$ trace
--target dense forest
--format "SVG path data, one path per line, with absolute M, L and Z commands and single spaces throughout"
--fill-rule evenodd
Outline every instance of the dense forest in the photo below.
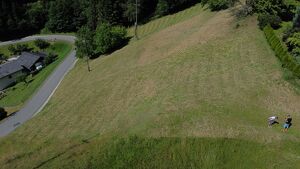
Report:
M 128 26 L 133 24 L 135 17 L 135 0 L 9 0 L 1 0 L 0 7 L 0 40 L 10 39 L 36 33 L 43 29 L 44 32 L 74 32 L 84 25 L 88 25 L 90 28 L 95 30 L 98 24 L 105 22 L 114 25 L 119 25 Z M 190 6 L 200 1 L 198 0 L 138 0 L 138 16 L 141 21 L 145 21 L 151 17 L 157 17 L 172 13 Z
M 39 1 L 33 0 L 1 0 L 0 5 L 0 40 L 4 40 L 34 33 L 43 28 L 48 18 L 47 16 L 49 4 L 46 0 Z
M 56 32 L 76 32 L 84 26 L 93 31 L 96 31 L 98 26 L 105 23 L 111 26 L 130 26 L 134 24 L 136 11 L 135 6 L 136 0 L 9 0 L 1 0 L 0 7 L 0 41 L 9 39 L 13 39 L 42 31 L 43 33 Z M 286 34 L 286 39 L 295 32 L 298 32 L 299 22 L 295 16 L 299 16 L 299 9 L 296 9 L 299 4 L 299 0 L 246 0 L 245 4 L 237 14 L 238 16 L 258 14 L 259 26 L 262 28 L 268 24 L 277 29 L 283 21 L 293 21 L 294 25 Z M 139 23 L 155 18 L 182 10 L 197 3 L 207 4 L 211 10 L 218 10 L 225 9 L 240 2 L 237 0 L 137 0 L 138 4 L 138 13 Z

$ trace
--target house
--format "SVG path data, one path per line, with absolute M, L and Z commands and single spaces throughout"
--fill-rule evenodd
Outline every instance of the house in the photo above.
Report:
M 0 90 L 2 90 L 8 87 L 17 81 L 17 78 L 23 75 L 24 75 L 37 71 L 41 69 L 45 59 L 47 55 L 43 53 L 38 53 L 22 52 L 22 53 L 17 59 L 0 65 Z

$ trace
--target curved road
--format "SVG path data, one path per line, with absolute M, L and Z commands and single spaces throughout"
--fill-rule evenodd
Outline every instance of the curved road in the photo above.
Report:
M 75 64 L 77 60 L 75 56 L 77 51 L 72 50 L 66 58 L 52 73 L 45 81 L 34 95 L 27 101 L 25 106 L 19 111 L 12 116 L 9 117 L 1 122 L 0 123 L 0 137 L 3 137 L 7 135 L 11 132 L 15 130 L 16 128 L 30 119 L 36 114 L 40 112 L 47 103 L 66 74 L 72 69 Z M 69 42 L 74 43 L 76 38 L 74 36 L 60 35 L 47 35 L 43 36 L 31 36 L 21 39 L 14 41 L 0 42 L 0 46 L 12 44 L 22 42 L 30 41 L 38 39 L 42 39 L 52 41 L 60 40 Z

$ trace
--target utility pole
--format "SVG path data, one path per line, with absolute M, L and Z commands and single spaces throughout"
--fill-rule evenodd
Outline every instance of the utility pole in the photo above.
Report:
M 136 6 L 135 4 L 136 9 L 135 18 L 135 36 L 137 40 L 139 39 L 138 36 L 137 32 L 138 26 L 138 0 L 136 0 Z

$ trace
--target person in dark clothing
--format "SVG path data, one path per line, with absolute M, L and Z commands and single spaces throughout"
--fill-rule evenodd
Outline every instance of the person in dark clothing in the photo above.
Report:
M 285 122 L 283 127 L 284 127 L 283 131 L 286 132 L 287 132 L 290 127 L 291 127 L 292 123 L 292 117 L 289 115 L 287 115 L 286 119 L 285 117 Z

